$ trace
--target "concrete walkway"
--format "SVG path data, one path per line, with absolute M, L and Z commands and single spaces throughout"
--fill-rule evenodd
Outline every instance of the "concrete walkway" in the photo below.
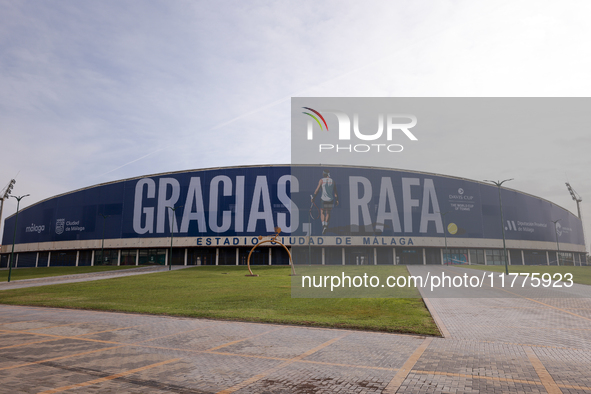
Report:
M 534 298 L 512 297 L 488 289 L 495 298 L 431 298 L 426 301 L 446 337 L 440 338 L 261 324 L 32 307 L 0 306 L 0 392 L 15 393 L 242 393 L 475 393 L 591 393 L 591 303 L 589 298 Z M 427 268 L 434 274 L 445 271 L 449 276 L 480 271 L 429 267 L 408 267 L 414 275 Z
M 168 266 L 150 266 L 148 267 L 129 268 L 125 269 L 90 273 L 77 274 L 20 280 L 14 280 L 10 282 L 4 282 L 0 283 L 0 291 L 4 290 L 58 284 L 91 281 L 105 279 L 110 279 L 120 277 L 137 275 L 160 272 L 169 270 Z M 188 268 L 190 266 L 174 266 L 169 267 L 173 270 Z

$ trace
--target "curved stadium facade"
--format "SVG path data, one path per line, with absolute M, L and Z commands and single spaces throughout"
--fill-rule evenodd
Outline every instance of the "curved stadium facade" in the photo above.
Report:
M 331 167 L 278 165 L 217 168 L 166 173 L 122 180 L 81 189 L 44 200 L 19 211 L 16 232 L 14 267 L 163 264 L 188 265 L 245 265 L 248 253 L 260 241 L 258 236 L 272 235 L 279 226 L 281 241 L 291 248 L 295 264 L 442 264 L 451 262 L 465 264 L 503 264 L 503 229 L 505 233 L 509 264 L 514 265 L 586 265 L 582 221 L 570 212 L 544 199 L 502 187 L 503 228 L 497 187 L 486 183 L 444 175 L 380 168 L 340 166 Z M 320 218 L 321 198 L 311 199 L 326 169 L 335 183 L 339 201 L 331 211 L 328 226 L 324 233 Z M 267 243 L 255 250 L 250 264 L 280 265 L 290 263 L 287 254 L 281 246 Z M 12 247 L 15 224 L 14 214 L 5 220 L 0 265 L 6 268 Z

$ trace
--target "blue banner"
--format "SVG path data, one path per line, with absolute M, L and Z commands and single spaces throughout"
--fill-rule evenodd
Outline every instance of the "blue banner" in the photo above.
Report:
M 19 214 L 16 243 L 30 243 L 101 239 L 132 238 L 170 237 L 172 228 L 176 237 L 252 237 L 271 234 L 280 226 L 283 235 L 342 237 L 350 236 L 441 237 L 500 239 L 502 235 L 498 190 L 496 186 L 463 179 L 409 171 L 343 166 L 270 166 L 266 167 L 238 167 L 174 173 L 127 180 L 88 188 L 46 200 L 22 210 Z M 571 213 L 545 200 L 503 188 L 501 194 L 506 238 L 514 240 L 560 242 L 583 245 L 582 222 Z M 3 245 L 12 244 L 15 215 L 5 220 Z

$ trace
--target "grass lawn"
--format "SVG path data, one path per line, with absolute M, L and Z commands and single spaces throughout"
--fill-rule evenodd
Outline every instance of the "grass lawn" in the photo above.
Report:
M 591 285 L 591 266 L 549 266 L 539 265 L 535 266 L 521 265 L 509 265 L 509 273 L 538 273 L 542 274 L 547 273 L 552 274 L 559 273 L 563 275 L 567 273 L 571 273 L 573 282 L 580 284 Z M 505 268 L 504 265 L 462 265 L 462 268 L 468 268 L 498 272 L 505 272 Z M 554 279 L 558 281 L 558 277 Z
M 278 323 L 325 327 L 358 329 L 419 334 L 440 335 L 437 328 L 421 298 L 291 298 L 290 267 L 254 266 L 254 271 L 260 277 L 245 277 L 246 267 L 210 266 L 190 268 L 181 270 L 87 282 L 0 291 L 0 303 L 4 304 L 61 307 L 169 315 L 260 322 Z M 406 267 L 398 266 L 398 274 L 407 275 Z
M 70 267 L 53 267 L 31 268 L 13 268 L 11 274 L 11 282 L 16 280 L 40 278 L 45 277 L 79 274 L 117 270 L 134 268 L 138 268 L 138 266 L 133 266 L 129 265 L 127 266 L 92 266 Z M 0 282 L 6 282 L 8 277 L 9 269 L 2 269 L 0 272 Z

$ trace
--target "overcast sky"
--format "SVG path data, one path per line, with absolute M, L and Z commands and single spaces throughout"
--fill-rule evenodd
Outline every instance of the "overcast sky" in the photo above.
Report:
M 0 129 L 1 141 L 0 189 L 16 176 L 15 195 L 32 194 L 21 202 L 26 206 L 51 196 L 95 184 L 155 173 L 222 166 L 290 163 L 290 97 L 588 97 L 591 91 L 590 1 L 436 1 L 148 1 L 25 1 L 0 0 Z M 437 146 L 444 155 L 401 156 L 395 167 L 453 175 L 477 180 L 515 178 L 509 187 L 548 199 L 576 213 L 576 207 L 564 184 L 567 180 L 582 197 L 587 239 L 591 238 L 591 126 L 587 132 L 563 130 L 536 138 L 521 138 L 498 131 L 498 141 L 514 138 L 519 155 L 485 155 L 482 160 L 467 163 L 456 153 L 459 148 L 486 152 L 490 148 L 477 132 L 467 139 L 439 138 Z M 6 202 L 2 220 L 16 210 L 15 199 Z

